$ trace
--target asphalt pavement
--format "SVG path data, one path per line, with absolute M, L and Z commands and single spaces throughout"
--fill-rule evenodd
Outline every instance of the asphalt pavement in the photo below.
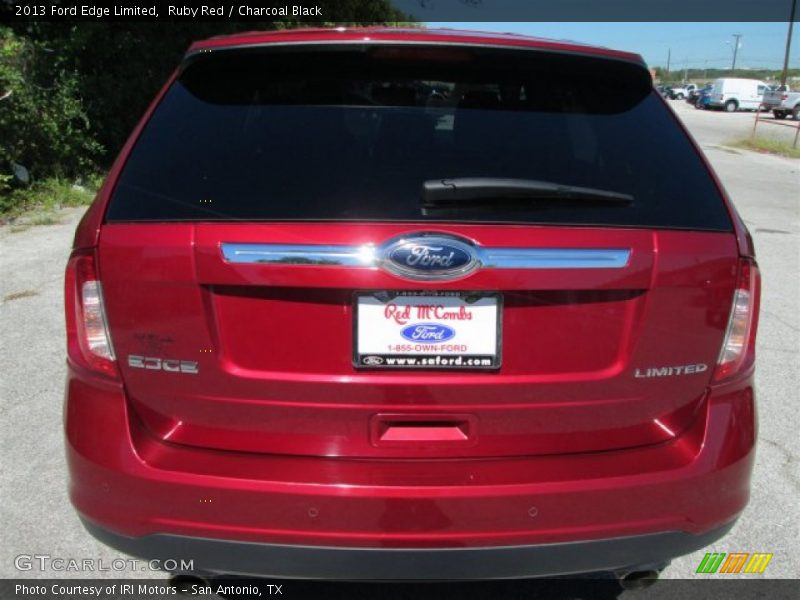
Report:
M 769 138 L 786 142 L 791 144 L 797 130 L 798 122 L 791 119 L 775 120 L 771 113 L 762 111 L 759 115 L 759 121 L 757 125 L 755 121 L 756 113 L 752 111 L 740 111 L 733 113 L 726 113 L 722 111 L 696 109 L 683 100 L 668 100 L 669 105 L 674 109 L 689 126 L 693 135 L 705 146 L 721 144 L 750 137 L 755 132 L 758 138 Z
M 20 571 L 19 555 L 104 559 L 106 565 L 123 556 L 99 543 L 84 531 L 67 499 L 61 423 L 64 365 L 63 273 L 73 233 L 83 210 L 69 208 L 59 213 L 60 224 L 23 228 L 11 225 L 0 226 L 0 414 L 0 527 L 4 542 L 0 551 L 0 578 L 89 577 L 91 573 L 32 568 Z M 800 575 L 800 464 L 799 457 L 800 351 L 800 161 L 725 147 L 724 142 L 747 135 L 753 123 L 753 113 L 728 114 L 695 110 L 682 101 L 670 104 L 686 124 L 712 163 L 753 234 L 763 278 L 763 294 L 758 349 L 759 442 L 751 502 L 731 533 L 706 551 L 735 552 L 767 552 L 775 554 L 764 576 L 786 578 Z M 669 578 L 693 578 L 704 551 L 675 560 L 663 575 Z M 531 596 L 529 588 L 506 582 L 496 589 L 496 596 Z M 97 573 L 100 577 L 165 577 L 164 573 L 128 570 Z M 638 597 L 657 597 L 658 585 Z

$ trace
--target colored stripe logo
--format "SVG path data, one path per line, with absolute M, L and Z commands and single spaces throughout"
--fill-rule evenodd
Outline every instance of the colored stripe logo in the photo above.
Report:
M 752 555 L 744 570 L 745 573 L 763 573 L 773 556 L 773 553 L 757 553 Z
M 748 557 L 748 553 L 729 553 L 719 572 L 728 574 L 735 573 L 739 573 L 744 565 Z
M 744 553 L 736 552 L 734 553 L 706 553 L 704 557 L 697 568 L 696 573 L 701 574 L 713 574 L 717 573 L 726 574 L 737 574 L 741 573 L 752 574 L 756 574 L 763 573 L 773 557 L 773 553 Z
M 725 553 L 706 553 L 703 559 L 697 569 L 695 573 L 711 574 L 716 573 L 725 556 Z

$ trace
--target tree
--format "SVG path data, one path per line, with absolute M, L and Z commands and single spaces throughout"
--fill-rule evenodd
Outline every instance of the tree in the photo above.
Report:
M 91 136 L 88 119 L 79 95 L 79 79 L 77 74 L 59 65 L 46 64 L 46 51 L 36 43 L 14 34 L 9 28 L 0 27 L 0 117 L 0 174 L 5 176 L 0 182 L 0 189 L 6 183 L 13 164 L 22 164 L 35 176 L 63 175 L 72 176 L 88 170 L 101 153 L 101 147 Z

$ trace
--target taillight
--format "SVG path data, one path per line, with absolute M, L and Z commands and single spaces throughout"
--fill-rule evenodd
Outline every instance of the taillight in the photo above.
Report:
M 741 259 L 729 320 L 713 379 L 717 382 L 733 376 L 752 365 L 755 357 L 755 343 L 760 291 L 760 277 L 757 265 L 750 259 Z
M 108 328 L 103 299 L 102 286 L 97 276 L 94 253 L 79 251 L 73 254 L 68 263 L 65 280 L 65 296 L 67 331 L 67 345 L 70 358 L 88 369 L 114 377 L 118 376 L 114 353 Z

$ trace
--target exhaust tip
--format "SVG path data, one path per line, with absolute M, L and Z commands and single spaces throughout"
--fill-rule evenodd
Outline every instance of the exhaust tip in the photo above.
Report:
M 658 580 L 660 572 L 655 569 L 645 569 L 647 570 L 632 571 L 623 575 L 618 578 L 621 587 L 626 590 L 642 590 L 650 587 Z
M 200 575 L 189 573 L 178 573 L 170 575 L 169 582 L 170 587 L 174 588 L 177 594 L 187 596 L 196 596 L 197 594 L 193 591 L 192 586 L 210 586 L 210 583 L 208 579 Z

